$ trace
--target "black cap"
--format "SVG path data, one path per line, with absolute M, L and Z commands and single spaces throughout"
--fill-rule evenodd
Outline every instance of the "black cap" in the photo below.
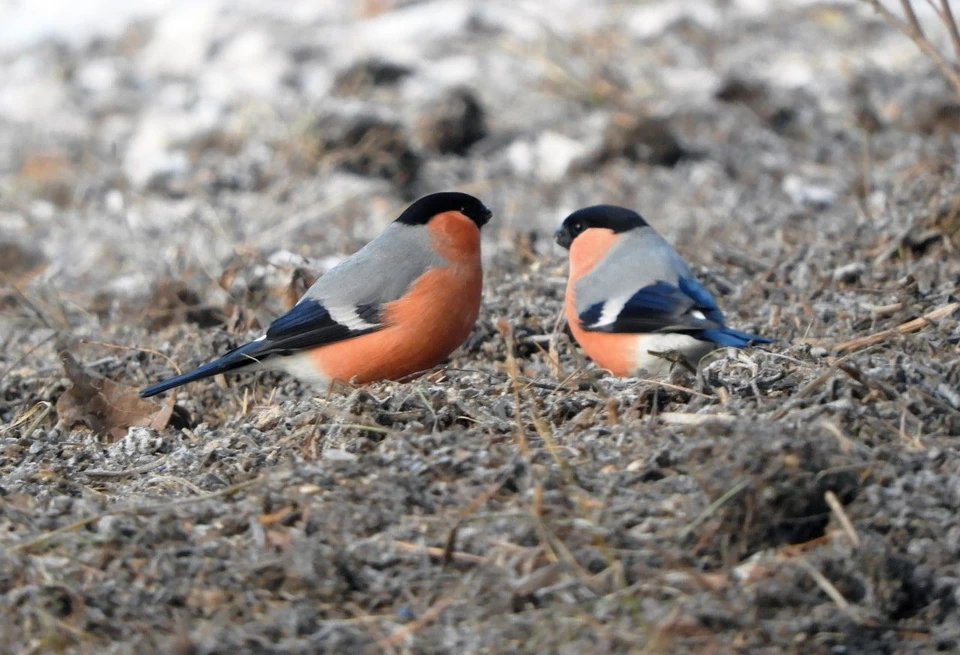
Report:
M 624 232 L 649 225 L 638 213 L 626 208 L 610 205 L 595 205 L 580 209 L 570 214 L 555 233 L 555 238 L 558 244 L 564 248 L 569 249 L 575 238 L 585 230 L 591 228 L 600 228 L 609 229 L 616 233 Z
M 457 192 L 440 192 L 425 196 L 416 201 L 399 216 L 395 221 L 407 225 L 425 225 L 437 214 L 450 211 L 457 211 L 463 214 L 473 221 L 478 227 L 482 227 L 492 218 L 492 212 L 478 199 L 468 194 Z

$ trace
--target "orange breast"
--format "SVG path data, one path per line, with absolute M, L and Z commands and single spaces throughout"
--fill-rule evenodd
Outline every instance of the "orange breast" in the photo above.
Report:
M 426 226 L 434 249 L 446 260 L 456 265 L 464 265 L 471 264 L 475 259 L 479 266 L 480 246 L 480 230 L 474 222 L 458 211 L 449 211 L 434 216 Z
M 629 376 L 636 367 L 638 339 L 637 335 L 625 333 L 616 333 L 594 332 L 582 329 L 576 308 L 572 277 L 567 287 L 565 302 L 565 314 L 573 335 L 577 342 L 583 349 L 600 367 L 611 371 L 614 375 L 622 377 Z
M 348 382 L 365 383 L 386 379 L 397 380 L 433 367 L 440 363 L 468 337 L 478 317 L 482 292 L 479 228 L 459 212 L 448 212 L 434 218 L 427 227 L 437 251 L 450 262 L 449 266 L 434 268 L 420 277 L 400 300 L 386 304 L 383 309 L 383 317 L 388 327 L 372 333 L 314 349 L 309 354 L 312 363 L 331 378 Z
M 593 332 L 582 329 L 576 309 L 574 286 L 577 280 L 592 270 L 617 240 L 617 236 L 612 230 L 599 228 L 589 228 L 576 237 L 570 248 L 570 270 L 565 299 L 565 314 L 574 337 L 583 350 L 601 367 L 610 371 L 616 376 L 628 376 L 636 366 L 637 342 L 637 335 Z
M 570 280 L 574 281 L 579 279 L 590 271 L 602 259 L 617 240 L 617 235 L 611 230 L 603 228 L 589 228 L 576 237 L 569 250 L 570 273 Z

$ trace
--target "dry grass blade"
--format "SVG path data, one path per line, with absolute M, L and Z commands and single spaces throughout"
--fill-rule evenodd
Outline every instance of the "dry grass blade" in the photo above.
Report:
M 855 350 L 881 342 L 894 335 L 912 333 L 930 325 L 934 322 L 949 317 L 960 309 L 960 302 L 953 302 L 930 312 L 918 318 L 904 323 L 894 328 L 874 334 L 844 342 L 836 347 L 836 352 L 843 352 Z
M 721 507 L 750 485 L 749 480 L 741 480 L 736 483 L 726 492 L 711 504 L 692 522 L 681 531 L 681 538 L 685 538 L 695 529 Z
M 567 564 L 561 561 L 557 561 L 541 567 L 524 576 L 514 582 L 512 590 L 515 596 L 526 596 L 534 593 L 546 587 L 556 584 L 564 573 L 568 570 Z
M 505 475 L 498 481 L 488 487 L 483 493 L 478 496 L 465 508 L 460 512 L 459 519 L 461 521 L 473 515 L 479 508 L 483 506 L 500 491 L 510 477 Z
M 670 425 L 697 426 L 712 423 L 729 424 L 735 421 L 736 417 L 732 415 L 720 414 L 693 414 L 681 412 L 661 412 L 656 416 L 663 422 Z
M 435 409 L 424 391 L 422 386 L 418 384 L 415 391 L 418 397 L 432 417 L 433 420 L 432 431 L 436 432 L 439 421 L 439 417 Z
M 905 302 L 896 302 L 886 305 L 878 306 L 865 304 L 861 304 L 861 307 L 866 310 L 871 312 L 874 316 L 879 317 L 895 313 L 905 308 Z
M 389 435 L 396 434 L 396 431 L 385 427 L 366 424 L 352 423 L 339 423 L 335 424 L 328 424 L 319 427 L 338 427 L 348 429 L 353 429 Z
M 0 272 L 0 282 L 3 282 L 17 297 L 21 303 L 30 310 L 45 327 L 52 330 L 57 331 L 50 322 L 45 313 L 38 308 L 21 290 L 6 274 Z
M 187 489 L 198 495 L 203 495 L 203 489 L 182 477 L 169 475 L 160 475 L 158 476 L 152 476 L 147 483 L 150 485 L 170 485 L 179 486 Z
M 909 24 L 914 31 L 920 36 L 924 36 L 924 33 L 913 8 L 911 0 L 900 0 L 900 3 Z
M 949 62 L 946 58 L 928 38 L 923 32 L 912 5 L 911 0 L 900 0 L 906 19 L 899 18 L 878 0 L 863 0 L 875 9 L 887 22 L 896 27 L 913 41 L 918 47 L 936 66 L 940 72 L 953 88 L 956 94 L 960 96 L 960 72 L 954 63 Z M 950 32 L 955 51 L 960 52 L 960 43 L 954 35 L 958 30 L 953 14 L 949 11 L 948 0 L 943 0 L 942 4 L 946 8 L 944 12 L 938 12 L 941 20 Z
M 159 351 L 154 349 L 108 343 L 101 341 L 89 339 L 79 339 L 78 342 L 84 344 L 119 350 L 141 352 L 148 354 L 155 355 L 165 360 L 176 373 L 178 376 L 182 371 L 178 364 L 169 356 Z
M 458 601 L 460 588 L 437 601 L 420 616 L 415 620 L 391 633 L 387 638 L 381 641 L 380 646 L 385 649 L 394 647 L 406 639 L 437 618 L 446 609 Z
M 838 498 L 832 490 L 825 493 L 825 499 L 845 532 L 854 546 L 858 547 L 862 544 L 859 536 L 849 517 L 844 510 Z
M 951 41 L 957 61 L 960 62 L 960 32 L 950 4 L 950 0 L 941 0 L 941 5 L 942 9 L 941 18 L 950 33 Z
M 506 348 L 506 357 L 508 374 L 511 380 L 515 406 L 516 434 L 517 443 L 521 453 L 525 459 L 529 457 L 529 448 L 521 415 L 521 384 L 519 378 L 519 365 L 514 354 L 515 343 L 512 327 L 508 320 L 502 318 L 497 321 L 497 328 L 504 340 Z
M 585 588 L 598 595 L 604 595 L 603 586 L 584 569 L 563 541 L 549 529 L 538 512 L 532 512 L 533 519 L 541 541 L 547 552 L 552 558 L 554 562 L 563 564 L 567 569 L 575 575 Z
M 488 562 L 488 558 L 470 553 L 455 551 L 448 553 L 444 548 L 434 547 L 429 547 L 399 540 L 395 540 L 391 543 L 402 550 L 418 553 L 423 553 L 438 559 L 446 557 L 452 558 L 453 560 L 478 564 Z
M 5 434 L 12 430 L 25 425 L 29 423 L 29 427 L 24 428 L 22 434 L 28 437 L 53 410 L 53 405 L 49 402 L 45 401 L 41 401 L 33 405 L 14 420 L 11 424 L 0 430 L 0 434 Z
M 837 425 L 831 421 L 824 419 L 818 425 L 835 437 L 839 445 L 844 452 L 849 452 L 855 449 L 863 450 L 867 452 L 872 452 L 868 446 L 852 440 L 844 434 L 842 430 Z
M 558 449 L 551 433 L 549 424 L 543 420 L 538 411 L 538 405 L 536 399 L 530 392 L 524 394 L 530 408 L 531 416 L 531 421 L 538 435 L 543 441 L 548 451 L 560 470 L 561 470 L 568 484 L 573 483 L 573 476 L 566 461 L 560 457 Z
M 38 350 L 56 336 L 57 332 L 52 332 L 44 338 L 38 343 L 26 351 L 19 357 L 7 366 L 0 375 L 0 382 L 2 382 L 11 372 L 31 355 Z
M 799 563 L 809 574 L 816 583 L 824 592 L 837 606 L 842 611 L 857 623 L 861 623 L 861 620 L 854 610 L 851 605 L 836 587 L 817 569 L 803 557 L 797 556 L 795 561 Z

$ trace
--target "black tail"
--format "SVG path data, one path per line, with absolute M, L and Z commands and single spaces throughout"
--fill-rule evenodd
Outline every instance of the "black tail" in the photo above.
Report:
M 178 376 L 159 382 L 140 391 L 140 397 L 147 398 L 184 384 L 226 372 L 235 371 L 254 365 L 259 362 L 257 355 L 262 346 L 262 341 L 254 341 L 238 348 L 218 359 Z

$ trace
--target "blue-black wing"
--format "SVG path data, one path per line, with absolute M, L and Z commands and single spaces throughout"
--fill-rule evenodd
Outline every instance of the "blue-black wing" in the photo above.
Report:
M 264 354 L 276 354 L 281 355 L 307 348 L 317 347 L 375 331 L 383 327 L 380 321 L 380 307 L 375 305 L 363 305 L 332 313 L 319 301 L 305 298 L 288 312 L 271 323 L 262 342 L 262 350 Z
M 725 326 L 723 316 L 714 298 L 706 288 L 694 279 L 680 277 L 675 285 L 661 280 L 640 289 L 625 301 L 610 300 L 593 304 L 580 314 L 581 325 L 585 330 L 616 333 L 685 333 L 695 338 L 727 346 L 743 347 L 751 343 L 768 343 L 774 340 L 734 330 Z
M 383 327 L 380 320 L 381 307 L 376 305 L 362 305 L 351 308 L 330 310 L 317 300 L 308 298 L 303 300 L 286 313 L 271 323 L 264 337 L 244 345 L 209 363 L 178 376 L 163 381 L 146 388 L 140 392 L 141 397 L 149 397 L 193 381 L 259 364 L 272 357 L 289 355 L 301 350 L 321 346 L 375 331 Z

